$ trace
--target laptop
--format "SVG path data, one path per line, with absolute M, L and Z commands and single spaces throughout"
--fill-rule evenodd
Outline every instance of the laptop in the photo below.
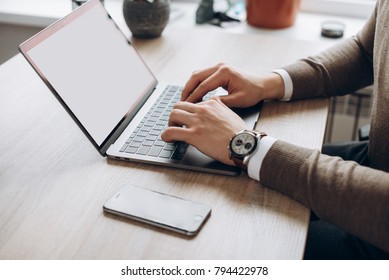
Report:
M 20 51 L 101 155 L 114 159 L 146 163 L 227 175 L 238 175 L 241 171 L 237 167 L 225 165 L 206 156 L 193 147 L 181 142 L 173 143 L 165 143 L 159 135 L 167 126 L 170 111 L 180 98 L 182 87 L 159 82 L 109 15 L 99 0 L 91 0 L 20 45 Z M 242 111 L 244 119 L 254 128 L 259 115 L 259 106 Z

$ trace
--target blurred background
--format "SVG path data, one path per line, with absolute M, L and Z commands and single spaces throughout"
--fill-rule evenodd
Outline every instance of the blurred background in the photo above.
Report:
M 322 41 L 329 46 L 356 34 L 363 25 L 374 8 L 376 0 L 298 0 L 297 15 L 290 26 L 282 28 L 263 27 L 247 22 L 247 12 L 246 7 L 250 0 L 216 0 L 212 1 L 204 0 L 170 0 L 170 18 L 166 28 L 186 28 L 195 26 L 199 28 L 216 28 L 228 32 L 247 34 L 266 34 L 310 41 Z M 18 45 L 55 21 L 69 13 L 73 8 L 72 0 L 0 0 L 0 64 L 4 63 L 18 53 Z M 328 120 L 325 142 L 334 142 L 356 140 L 369 131 L 367 125 L 370 121 L 371 96 L 372 88 L 370 87 L 343 97 L 339 97 L 331 99 L 331 113 Z M 125 34 L 130 37 L 131 33 L 128 28 L 123 17 L 123 0 L 104 0 L 104 5 L 114 19 Z M 326 23 L 335 23 L 329 33 L 323 34 L 323 28 Z M 337 28 L 343 29 L 340 35 L 332 32 L 338 32 Z M 286 2 L 295 0 L 281 0 Z M 267 0 L 271 2 L 275 0 Z

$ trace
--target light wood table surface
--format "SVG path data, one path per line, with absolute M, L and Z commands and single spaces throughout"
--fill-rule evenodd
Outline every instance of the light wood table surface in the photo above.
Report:
M 135 163 L 126 163 L 102 158 L 20 54 L 0 66 L 0 259 L 300 259 L 303 255 L 309 217 L 309 210 L 284 195 L 262 186 L 244 173 L 236 177 L 222 176 Z M 227 34 L 220 31 L 202 29 L 178 29 L 168 28 L 161 38 L 153 40 L 131 40 L 159 80 L 183 85 L 192 71 L 223 62 L 256 73 L 262 73 L 292 62 L 301 57 L 317 52 L 327 46 L 321 44 L 268 36 Z M 133 183 L 154 190 L 212 205 L 212 213 L 210 218 L 197 236 L 189 238 L 174 233 L 103 214 L 102 205 L 125 183 Z M 307 147 L 320 149 L 323 140 L 328 109 L 328 100 L 319 99 L 310 101 L 265 103 L 257 128 L 277 138 Z

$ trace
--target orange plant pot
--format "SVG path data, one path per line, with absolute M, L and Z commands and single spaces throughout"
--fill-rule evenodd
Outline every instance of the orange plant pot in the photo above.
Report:
M 284 28 L 292 26 L 294 24 L 300 5 L 300 0 L 246 0 L 247 21 L 250 25 L 258 27 L 267 28 Z

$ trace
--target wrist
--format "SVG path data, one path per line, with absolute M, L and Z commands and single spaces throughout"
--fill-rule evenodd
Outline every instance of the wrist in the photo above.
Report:
M 262 87 L 262 91 L 265 96 L 265 100 L 283 99 L 285 92 L 285 88 L 283 79 L 278 73 L 274 72 L 272 72 L 263 77 Z
M 256 151 L 257 148 L 261 139 L 268 135 L 263 132 L 258 132 L 250 130 L 242 130 L 234 135 L 230 140 L 229 148 L 229 156 L 232 161 L 238 166 L 244 170 L 247 170 L 247 165 L 251 154 Z

